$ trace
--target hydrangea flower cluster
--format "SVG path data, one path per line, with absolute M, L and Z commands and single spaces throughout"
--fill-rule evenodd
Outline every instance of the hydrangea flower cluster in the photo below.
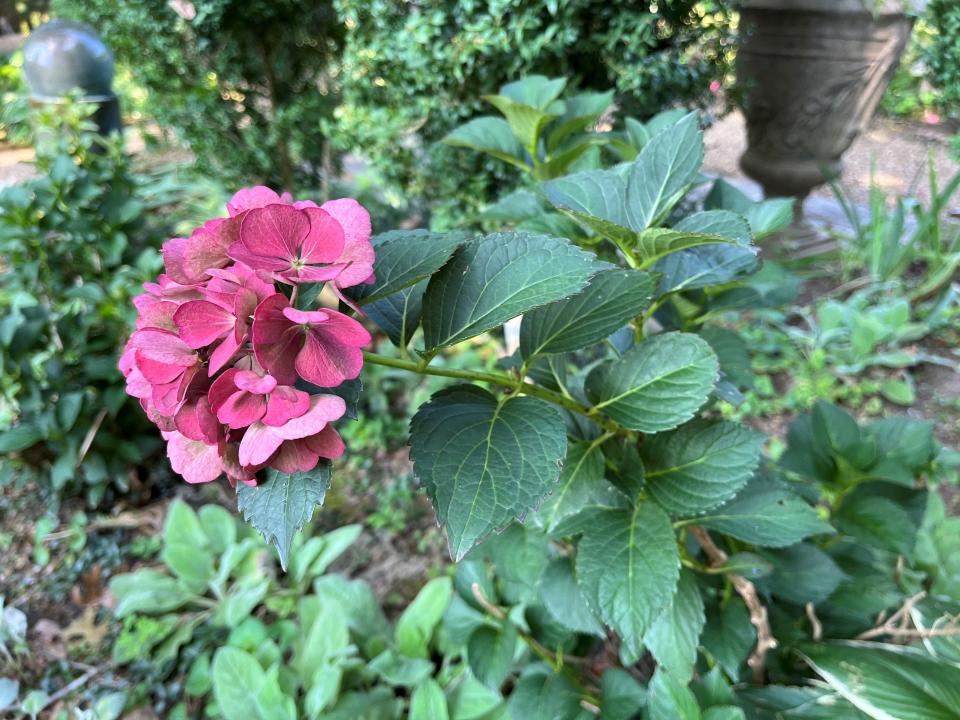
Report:
M 346 404 L 338 395 L 315 392 L 319 388 L 333 388 L 359 375 L 363 363 L 362 348 L 371 341 L 369 333 L 357 320 L 330 308 L 299 310 L 294 303 L 300 284 L 325 283 L 343 300 L 341 289 L 373 281 L 373 253 L 369 213 L 353 199 L 338 199 L 319 206 L 311 201 L 293 201 L 289 194 L 279 195 L 265 186 L 239 190 L 227 204 L 228 217 L 210 220 L 186 238 L 174 238 L 163 244 L 164 273 L 134 300 L 139 318 L 118 364 L 126 379 L 126 388 L 164 435 L 172 468 L 190 483 L 210 482 L 225 473 L 232 486 L 239 481 L 255 486 L 258 472 L 267 466 L 286 473 L 311 470 L 322 458 L 335 459 L 344 452 L 344 444 L 331 424 L 343 416 Z

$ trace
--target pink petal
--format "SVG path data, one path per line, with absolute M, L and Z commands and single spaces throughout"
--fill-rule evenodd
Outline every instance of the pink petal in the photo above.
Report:
M 336 387 L 346 380 L 355 378 L 359 375 L 363 362 L 362 350 L 337 343 L 325 342 L 314 332 L 310 332 L 306 337 L 303 347 L 296 356 L 295 367 L 297 373 L 307 381 L 321 387 Z
M 178 432 L 173 432 L 167 440 L 167 454 L 173 470 L 183 476 L 188 483 L 203 483 L 215 480 L 222 473 L 222 466 L 217 446 L 189 439 Z
M 291 419 L 303 416 L 311 407 L 310 396 L 305 392 L 289 386 L 278 386 L 268 397 L 266 413 L 262 419 L 264 424 L 276 427 L 284 424 Z
M 228 248 L 229 257 L 237 261 L 246 264 L 252 268 L 266 271 L 275 272 L 289 270 L 291 264 L 290 259 L 262 256 L 250 250 L 242 242 L 236 242 Z
M 337 432 L 333 427 L 328 425 L 324 430 L 317 434 L 303 440 L 307 444 L 311 451 L 316 453 L 321 457 L 329 459 L 335 459 L 340 457 L 345 451 L 345 446 L 343 441 Z
M 167 274 L 179 283 L 188 284 L 193 281 L 184 267 L 184 253 L 188 242 L 188 238 L 173 238 L 163 243 L 161 250 L 165 269 Z
M 236 321 L 232 313 L 210 302 L 203 300 L 186 302 L 178 308 L 174 316 L 174 321 L 180 329 L 180 338 L 190 347 L 196 349 L 206 347 L 233 330 Z
M 283 309 L 289 306 L 286 298 L 281 294 L 275 294 L 262 301 L 255 311 L 251 334 L 253 346 L 257 361 L 281 384 L 290 385 L 296 381 L 297 377 L 295 366 L 296 357 L 303 344 L 304 334 L 284 316 Z
M 203 442 L 207 444 L 217 444 L 219 432 L 219 423 L 217 418 L 213 413 L 207 398 L 201 397 L 194 402 L 186 403 L 177 413 L 174 418 L 174 422 L 178 431 L 189 439 Z
M 265 205 L 282 203 L 281 198 L 274 190 L 264 186 L 255 186 L 248 188 L 244 188 L 235 193 L 226 204 L 229 216 L 233 217 L 247 210 L 264 207 Z
M 267 401 L 263 395 L 257 395 L 247 392 L 239 391 L 232 394 L 219 408 L 217 412 L 217 418 L 232 429 L 237 429 L 249 426 L 262 418 L 266 411 Z
M 240 442 L 238 458 L 242 466 L 265 464 L 279 448 L 284 440 L 276 434 L 276 428 L 269 427 L 260 422 L 255 422 L 247 428 Z
M 271 392 L 277 387 L 277 383 L 276 379 L 269 375 L 262 376 L 252 371 L 242 370 L 235 375 L 234 382 L 237 388 L 258 395 L 265 395 Z
M 328 312 L 320 310 L 314 311 L 305 311 L 297 309 L 293 307 L 288 306 L 282 309 L 283 316 L 292 323 L 302 325 L 306 325 L 323 323 L 329 320 L 330 316 Z
M 151 328 L 167 330 L 171 332 L 176 332 L 177 328 L 173 320 L 173 316 L 179 306 L 173 302 L 159 300 L 149 295 L 142 295 L 138 298 L 150 298 L 153 302 L 147 301 L 137 303 L 137 297 L 133 300 L 139 311 L 136 323 L 137 330 Z
M 335 281 L 339 287 L 349 287 L 365 282 L 372 273 L 375 254 L 370 242 L 371 230 L 370 216 L 366 209 L 355 200 L 346 198 L 326 202 L 320 207 L 336 219 L 343 229 L 345 241 L 343 251 L 337 262 L 350 264 Z
M 339 222 L 325 210 L 318 208 L 309 208 L 302 211 L 309 219 L 309 231 L 300 246 L 300 258 L 306 263 L 311 265 L 332 263 L 336 261 L 344 251 L 345 245 L 345 233 Z
M 277 204 L 248 211 L 242 216 L 240 230 L 240 241 L 251 253 L 264 258 L 281 259 L 291 261 L 298 256 L 298 247 L 310 231 L 310 221 L 305 211 L 297 210 L 288 205 Z M 259 266 L 249 265 L 254 268 Z
M 347 345 L 355 347 L 361 347 L 370 343 L 372 339 L 368 331 L 356 320 L 340 312 L 329 310 L 325 312 L 329 315 L 323 323 L 311 326 L 312 331 L 319 334 L 324 341 Z
M 168 331 L 158 329 L 148 328 L 134 332 L 130 340 L 131 346 L 135 348 L 142 357 L 160 363 L 185 367 L 197 364 L 199 359 L 196 353 L 182 340 L 173 333 Z
M 228 333 L 224 339 L 210 355 L 208 373 L 211 378 L 214 375 L 221 369 L 230 362 L 240 348 L 240 344 L 232 333 Z
M 319 463 L 319 456 L 309 448 L 308 444 L 302 440 L 284 441 L 279 451 L 270 461 L 270 466 L 278 471 L 286 473 L 305 472 L 313 469 Z
M 256 472 L 263 466 L 242 466 L 239 461 L 238 448 L 238 443 L 229 443 L 223 448 L 222 465 L 224 470 L 232 486 L 235 486 L 237 481 L 241 481 L 250 486 L 256 486 Z
M 212 410 L 216 414 L 220 408 L 233 393 L 237 391 L 234 381 L 235 376 L 239 371 L 233 368 L 229 368 L 212 382 L 207 394 Z
M 146 380 L 148 382 L 155 385 L 173 382 L 181 376 L 184 370 L 183 366 L 163 363 L 152 360 L 143 356 L 139 350 L 135 350 L 135 357 L 136 368 Z
M 346 408 L 344 400 L 338 396 L 322 394 L 318 394 L 311 397 L 310 408 L 304 415 L 290 420 L 282 426 L 273 428 L 275 435 L 284 440 L 294 440 L 310 436 L 318 433 L 329 423 L 342 417 Z
M 189 239 L 184 249 L 183 256 L 183 268 L 188 276 L 199 278 L 206 276 L 208 270 L 214 268 L 221 268 L 231 263 L 226 251 L 231 244 L 239 240 L 239 229 L 237 221 L 221 218 L 216 218 L 207 222 L 202 227 L 195 230 Z

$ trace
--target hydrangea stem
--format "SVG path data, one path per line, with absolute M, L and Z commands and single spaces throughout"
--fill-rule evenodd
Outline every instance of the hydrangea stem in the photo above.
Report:
M 518 393 L 537 397 L 589 418 L 609 432 L 616 434 L 624 434 L 628 432 L 612 421 L 597 414 L 590 408 L 564 395 L 539 386 L 524 382 L 518 382 L 516 377 L 507 374 L 425 366 L 421 363 L 383 356 L 369 352 L 364 352 L 364 361 L 373 364 L 402 369 L 414 373 L 480 382 L 498 385 Z

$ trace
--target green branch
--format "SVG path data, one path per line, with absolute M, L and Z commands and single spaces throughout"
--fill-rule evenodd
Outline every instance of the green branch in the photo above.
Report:
M 620 434 L 628 432 L 612 421 L 599 416 L 590 408 L 564 395 L 536 385 L 520 381 L 516 377 L 503 373 L 481 372 L 425 366 L 421 363 L 382 356 L 371 352 L 364 352 L 364 360 L 369 363 L 406 370 L 413 373 L 488 383 L 500 386 L 521 394 L 537 397 L 584 416 L 595 422 L 609 432 Z

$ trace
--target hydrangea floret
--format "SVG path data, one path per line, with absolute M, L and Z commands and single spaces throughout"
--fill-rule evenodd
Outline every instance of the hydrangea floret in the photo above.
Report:
M 296 301 L 301 283 L 324 283 L 343 300 L 342 289 L 374 281 L 370 216 L 354 199 L 338 199 L 320 205 L 260 186 L 239 190 L 227 204 L 228 217 L 210 220 L 187 237 L 168 240 L 162 248 L 165 272 L 135 299 L 138 320 L 119 362 L 128 393 L 136 398 L 165 438 L 171 467 L 189 483 L 207 483 L 225 475 L 230 483 L 257 484 L 258 473 L 268 467 L 286 473 L 311 470 L 323 459 L 333 460 L 344 453 L 344 444 L 332 424 L 346 413 L 345 400 L 328 391 L 359 376 L 363 363 L 362 349 L 372 338 L 360 321 L 327 307 L 299 308 Z

